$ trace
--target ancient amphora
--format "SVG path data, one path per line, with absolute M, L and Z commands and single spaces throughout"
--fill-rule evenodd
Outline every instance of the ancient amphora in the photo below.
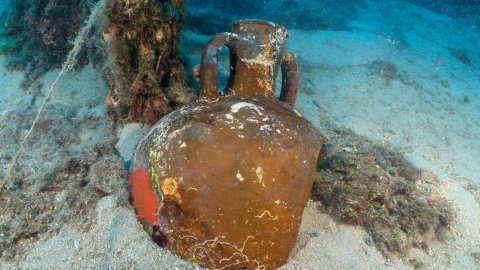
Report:
M 182 258 L 210 269 L 274 269 L 284 264 L 295 244 L 303 210 L 308 199 L 315 176 L 317 159 L 325 138 L 320 132 L 289 105 L 270 96 L 260 94 L 260 89 L 251 96 L 247 95 L 248 91 L 234 91 L 228 95 L 219 96 L 217 86 L 217 64 L 219 48 L 226 43 L 241 42 L 242 36 L 230 33 L 223 33 L 212 39 L 204 49 L 201 64 L 201 91 L 199 100 L 163 117 L 142 140 L 137 147 L 133 160 L 129 179 L 132 201 L 136 209 L 138 218 L 155 241 Z M 255 76 L 243 79 L 256 80 Z M 239 57 L 243 52 L 236 51 Z

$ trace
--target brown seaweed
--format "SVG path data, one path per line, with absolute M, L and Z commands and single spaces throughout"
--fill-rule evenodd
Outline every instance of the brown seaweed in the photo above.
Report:
M 340 130 L 335 138 L 330 138 L 327 147 L 327 158 L 320 161 L 317 170 L 317 178 L 312 197 L 322 203 L 324 211 L 329 213 L 340 222 L 360 226 L 369 232 L 378 249 L 387 256 L 397 255 L 403 256 L 413 247 L 426 249 L 432 241 L 441 241 L 445 240 L 453 219 L 453 211 L 449 203 L 440 195 L 434 192 L 437 179 L 434 175 L 421 172 L 406 161 L 401 155 L 353 134 L 346 130 Z

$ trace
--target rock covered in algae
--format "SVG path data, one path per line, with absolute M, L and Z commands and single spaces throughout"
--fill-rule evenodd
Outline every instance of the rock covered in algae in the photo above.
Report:
M 317 177 L 312 194 L 313 199 L 319 200 L 322 204 L 322 208 L 340 222 L 361 226 L 369 233 L 374 244 L 386 257 L 405 256 L 413 247 L 427 249 L 432 242 L 446 240 L 454 219 L 454 212 L 449 202 L 438 192 L 438 180 L 436 176 L 425 171 L 420 171 L 408 162 L 402 155 L 354 134 L 348 129 L 335 129 L 334 133 L 329 136 L 329 142 L 323 149 L 326 153 L 325 158 L 319 161 L 317 172 Z
M 251 98 L 221 97 L 221 102 L 200 102 L 188 105 L 162 119 L 140 143 L 134 157 L 129 180 L 133 200 L 139 219 L 155 241 L 184 259 L 194 262 L 211 269 L 236 269 L 240 268 L 273 269 L 285 263 L 295 243 L 304 207 L 308 199 L 315 176 L 315 166 L 324 138 L 313 126 L 286 105 L 278 101 L 261 97 Z
M 193 100 L 195 96 L 187 85 L 183 66 L 177 49 L 178 41 L 183 23 L 183 0 L 153 1 L 141 0 L 143 1 L 108 0 L 107 19 L 103 35 L 108 45 L 109 63 L 110 92 L 107 98 L 108 112 L 112 118 L 132 122 L 148 122 L 153 124 L 172 110 Z

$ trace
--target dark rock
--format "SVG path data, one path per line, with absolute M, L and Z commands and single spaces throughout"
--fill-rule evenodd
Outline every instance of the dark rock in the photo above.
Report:
M 467 52 L 468 51 L 462 50 L 457 50 L 453 52 L 452 51 L 452 55 L 458 60 L 462 63 L 468 66 L 474 65 L 473 64 Z

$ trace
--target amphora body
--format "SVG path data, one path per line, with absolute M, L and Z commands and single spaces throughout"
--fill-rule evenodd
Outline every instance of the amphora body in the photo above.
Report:
M 284 102 L 276 99 L 274 95 L 274 81 L 282 59 L 289 68 L 285 68 L 284 77 L 295 67 L 292 55 L 283 56 L 283 50 L 287 32 L 284 28 L 268 22 L 242 21 L 234 24 L 232 33 L 222 33 L 213 38 L 205 47 L 201 63 L 201 91 L 199 100 L 171 113 L 158 122 L 142 140 L 136 150 L 129 179 L 133 203 L 137 211 L 138 217 L 154 240 L 182 258 L 211 269 L 236 269 L 240 268 L 273 269 L 285 263 L 291 250 L 295 244 L 301 219 L 315 176 L 315 167 L 318 156 L 325 139 L 311 124 L 292 108 L 296 91 L 296 78 L 284 78 L 282 94 Z M 219 49 L 224 45 L 228 45 L 231 55 L 232 73 L 225 96 L 219 96 L 217 86 L 217 62 Z

